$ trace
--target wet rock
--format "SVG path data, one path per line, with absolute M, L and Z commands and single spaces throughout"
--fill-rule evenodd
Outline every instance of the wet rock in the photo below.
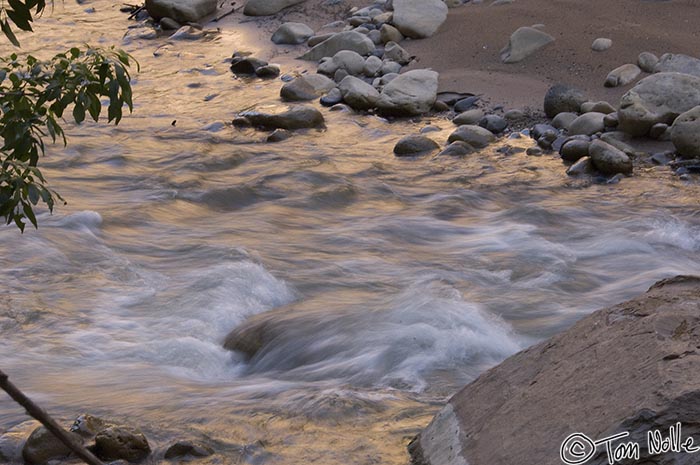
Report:
M 526 151 L 526 155 L 531 156 L 540 156 L 544 153 L 543 152 L 542 148 L 538 147 L 528 147 Z
M 461 99 L 454 104 L 454 111 L 460 113 L 464 112 L 473 108 L 480 99 L 480 96 L 476 95 L 472 95 L 474 96 L 469 96 L 465 98 Z
M 487 146 L 495 140 L 495 137 L 492 132 L 479 126 L 473 125 L 464 125 L 457 128 L 448 138 L 448 144 L 457 141 L 463 141 L 475 148 L 483 148 Z
M 369 55 L 375 48 L 374 44 L 367 36 L 354 31 L 344 31 L 335 34 L 326 40 L 316 45 L 306 53 L 299 58 L 303 60 L 318 61 L 324 57 L 331 57 L 341 50 L 350 50 L 356 52 L 361 55 Z
M 164 457 L 166 459 L 172 459 L 190 456 L 191 457 L 207 457 L 212 455 L 214 451 L 210 447 L 194 442 L 185 440 L 183 441 L 179 441 L 169 447 L 166 451 Z
M 700 77 L 700 59 L 681 54 L 675 54 L 667 53 L 662 55 L 654 68 L 654 72 L 660 73 L 661 72 L 674 72 L 688 74 Z
M 316 128 L 324 126 L 324 120 L 323 116 L 318 110 L 313 107 L 301 105 L 288 107 L 283 111 L 275 113 L 266 113 L 255 111 L 244 112 L 240 115 L 250 122 L 251 125 L 272 129 L 283 129 L 292 130 L 308 128 Z
M 176 21 L 171 18 L 167 17 L 164 17 L 160 19 L 159 24 L 162 30 L 176 30 L 180 29 L 181 25 Z
M 390 60 L 398 63 L 403 66 L 411 62 L 412 58 L 410 54 L 403 48 L 398 44 L 394 42 L 388 42 L 385 46 L 384 54 L 382 58 L 385 60 Z
M 569 135 L 579 135 L 577 134 L 591 135 L 604 130 L 604 122 L 605 114 L 601 113 L 591 112 L 589 113 L 585 113 L 575 119 L 570 125 L 568 131 Z
M 237 75 L 254 75 L 257 69 L 269 65 L 266 61 L 250 56 L 234 55 L 231 64 L 230 68 L 233 73 Z
M 340 82 L 339 87 L 341 93 L 344 101 L 354 109 L 359 110 L 368 110 L 375 107 L 380 98 L 380 94 L 374 87 L 360 79 L 353 76 L 347 76 Z
M 427 137 L 420 135 L 410 135 L 402 138 L 398 141 L 393 150 L 395 155 L 399 157 L 404 156 L 413 156 L 424 155 L 435 151 L 440 148 L 438 143 Z
M 485 116 L 483 110 L 477 108 L 463 112 L 457 115 L 452 121 L 455 125 L 473 125 L 478 123 Z
M 450 108 L 446 103 L 436 100 L 433 106 L 432 110 L 436 112 L 445 112 L 450 111 Z
M 645 294 L 630 301 L 595 312 L 583 318 L 567 330 L 516 354 L 483 374 L 453 397 L 409 447 L 414 464 L 433 465 L 456 464 L 485 465 L 492 464 L 560 464 L 559 448 L 569 433 L 582 432 L 594 440 L 624 431 L 631 434 L 621 441 L 641 444 L 643 464 L 691 464 L 695 458 L 681 452 L 646 456 L 647 433 L 657 430 L 667 439 L 670 427 L 681 422 L 683 438 L 700 436 L 700 427 L 696 421 L 700 393 L 697 388 L 700 360 L 696 355 L 700 342 L 700 321 L 696 315 L 700 303 L 700 280 L 695 277 L 677 277 L 658 282 Z M 587 463 L 596 465 L 607 463 L 605 447 Z M 501 444 L 507 438 L 507 447 L 494 448 L 494 444 Z M 526 461 L 522 451 L 528 451 Z
M 150 454 L 151 450 L 147 440 L 143 434 L 137 429 L 120 426 L 110 426 L 98 433 L 95 437 L 95 448 L 94 452 L 97 457 L 103 460 L 109 461 L 118 460 L 125 460 L 129 462 L 138 462 L 144 459 Z
M 332 106 L 342 102 L 343 99 L 342 94 L 337 87 L 330 90 L 325 96 L 321 97 L 320 102 L 322 105 L 331 107 Z
M 642 71 L 648 73 L 655 73 L 655 68 L 659 60 L 657 56 L 652 53 L 648 52 L 643 52 L 638 55 L 637 64 Z
M 447 7 L 442 0 L 393 0 L 393 22 L 396 28 L 405 36 L 416 39 L 424 38 L 432 36 L 446 19 L 447 15 Z
M 275 64 L 269 64 L 262 66 L 258 67 L 255 71 L 256 76 L 263 78 L 268 78 L 266 79 L 273 78 L 279 76 L 281 71 L 279 66 Z
M 636 64 L 625 64 L 613 70 L 608 74 L 604 83 L 604 87 L 613 87 L 624 86 L 634 81 L 641 74 L 641 70 Z
M 323 60 L 317 69 L 319 73 L 332 76 L 340 69 L 344 70 L 350 75 L 356 76 L 363 74 L 365 65 L 365 58 L 356 52 L 349 50 L 341 50 L 334 55 L 331 59 Z
M 217 8 L 217 0 L 146 0 L 145 5 L 148 12 L 153 19 L 158 20 L 165 18 L 170 18 L 178 23 L 183 24 L 191 22 L 198 22 L 202 19 L 214 13 Z
M 460 140 L 456 140 L 448 145 L 445 149 L 438 154 L 440 156 L 455 156 L 455 157 L 468 155 L 474 152 L 476 150 L 468 143 Z
M 608 38 L 599 38 L 595 39 L 590 48 L 594 51 L 600 52 L 605 51 L 611 48 L 612 46 L 612 40 Z
M 564 143 L 561 147 L 559 152 L 563 160 L 571 162 L 575 162 L 584 157 L 588 157 L 589 153 L 590 141 L 579 139 L 571 139 Z
M 479 121 L 478 125 L 488 130 L 494 134 L 498 134 L 504 131 L 508 126 L 507 121 L 503 118 L 497 115 L 486 115 Z
M 633 169 L 632 161 L 627 154 L 611 145 L 600 140 L 593 140 L 589 147 L 589 154 L 596 169 L 603 174 L 608 175 L 614 175 L 619 173 L 626 174 L 631 174 Z
M 305 42 L 314 35 L 314 31 L 310 27 L 305 24 L 296 22 L 288 22 L 282 24 L 273 34 L 271 38 L 272 42 L 279 44 L 299 45 Z
M 568 130 L 572 122 L 577 119 L 579 115 L 575 113 L 569 112 L 563 112 L 556 115 L 552 120 L 552 126 L 558 129 L 564 129 Z
M 544 99 L 544 111 L 549 118 L 554 118 L 557 114 L 565 112 L 576 113 L 580 112 L 580 107 L 586 100 L 582 91 L 576 88 L 563 84 L 555 84 L 548 89 Z
M 590 157 L 584 156 L 573 164 L 567 169 L 566 174 L 570 176 L 577 176 L 590 175 L 595 172 L 595 168 Z
M 700 158 L 700 106 L 696 106 L 677 117 L 674 122 L 671 128 L 671 140 L 679 155 L 685 158 Z
M 282 129 L 275 129 L 272 133 L 267 136 L 266 142 L 270 143 L 274 143 L 281 142 L 288 139 L 294 135 L 290 131 Z
M 66 446 L 43 426 L 39 426 L 30 435 L 22 449 L 22 456 L 26 463 L 30 465 L 46 465 L 49 461 L 63 459 L 70 455 L 70 449 Z M 82 443 L 82 437 L 74 433 L 69 433 L 80 443 Z
M 508 44 L 500 53 L 500 58 L 503 63 L 516 63 L 521 61 L 541 48 L 554 41 L 554 38 L 541 30 L 530 27 L 521 27 L 514 32 L 511 36 Z
M 379 30 L 380 34 L 380 38 L 382 43 L 394 42 L 397 43 L 401 42 L 404 38 L 400 31 L 394 27 L 388 24 L 383 24 Z
M 535 124 L 530 130 L 530 134 L 533 139 L 537 140 L 543 137 L 546 137 L 552 140 L 552 141 L 558 137 L 559 133 L 556 128 L 550 125 L 546 124 Z
M 288 7 L 302 3 L 306 0 L 247 0 L 243 13 L 248 16 L 266 16 L 275 14 Z
M 403 116 L 409 116 L 422 114 L 430 111 L 437 98 L 438 78 L 438 73 L 431 70 L 422 69 L 409 71 L 400 75 L 387 84 L 381 92 L 377 105 L 379 112 L 386 115 Z
M 659 123 L 671 124 L 681 114 L 700 104 L 700 78 L 691 75 L 676 73 L 657 73 L 645 78 L 640 81 L 621 98 L 618 112 L 619 122 L 619 129 L 633 136 L 644 136 L 654 124 Z

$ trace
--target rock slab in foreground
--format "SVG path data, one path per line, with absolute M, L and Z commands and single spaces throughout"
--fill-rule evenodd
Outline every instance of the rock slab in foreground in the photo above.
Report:
M 209 15 L 213 14 L 217 9 L 217 0 L 146 0 L 145 5 L 150 16 L 157 20 L 167 17 L 172 19 L 181 24 L 192 22 L 197 22 Z
M 647 431 L 658 429 L 667 438 L 670 426 L 682 421 L 682 437 L 700 436 L 700 304 L 700 278 L 682 276 L 658 282 L 646 294 L 624 303 L 598 311 L 582 319 L 568 330 L 509 358 L 484 374 L 453 397 L 428 426 L 409 446 L 414 464 L 428 465 L 561 465 L 559 451 L 564 440 L 571 434 L 580 432 L 594 440 L 625 431 L 631 432 L 625 440 L 640 443 L 640 465 L 688 465 L 696 463 L 696 455 L 671 452 L 650 457 L 647 448 Z M 587 465 L 608 464 L 604 446 L 588 461 Z
M 393 6 L 394 10 L 393 17 L 393 22 L 397 29 L 404 35 L 411 38 L 416 39 L 426 38 L 432 36 L 446 19 L 448 11 L 447 5 L 441 0 L 393 0 Z

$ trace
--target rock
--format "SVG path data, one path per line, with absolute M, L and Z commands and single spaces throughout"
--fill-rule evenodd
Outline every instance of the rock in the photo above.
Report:
M 397 43 L 401 42 L 404 38 L 400 31 L 394 27 L 388 24 L 383 24 L 380 29 L 380 38 L 382 43 L 394 42 Z
M 450 107 L 444 102 L 438 100 L 437 99 L 433 105 L 433 106 L 432 110 L 439 113 L 443 112 L 447 112 L 450 111 Z
M 445 20 L 447 16 L 447 7 L 442 0 L 393 0 L 393 6 L 394 10 L 393 17 L 393 24 L 403 35 L 415 39 L 430 37 L 435 33 Z
M 653 285 L 646 294 L 627 302 L 598 311 L 583 318 L 570 328 L 509 358 L 486 372 L 454 396 L 409 446 L 412 463 L 427 465 L 464 464 L 477 465 L 500 464 L 560 464 L 559 451 L 568 435 L 580 432 L 593 441 L 620 432 L 629 432 L 629 436 L 619 441 L 640 444 L 643 458 L 639 464 L 693 464 L 689 455 L 679 452 L 647 456 L 647 433 L 658 430 L 666 439 L 671 426 L 681 421 L 682 430 L 676 429 L 678 437 L 693 438 L 700 434 L 700 426 L 694 421 L 700 394 L 697 388 L 700 359 L 692 355 L 700 344 L 700 330 L 697 309 L 700 305 L 700 279 L 685 276 L 664 280 Z M 591 450 L 583 440 L 578 449 L 579 457 L 565 456 L 570 463 L 584 463 L 582 459 Z M 596 465 L 607 463 L 604 446 L 586 463 Z M 493 446 L 507 440 L 507 447 Z
M 659 60 L 657 56 L 652 53 L 648 52 L 641 52 L 638 57 L 637 64 L 641 70 L 647 73 L 655 73 L 655 68 Z
M 569 112 L 563 112 L 556 115 L 552 120 L 552 126 L 558 129 L 563 129 L 568 130 L 572 122 L 577 119 L 579 115 L 575 113 Z
M 379 72 L 381 68 L 383 63 L 381 59 L 375 56 L 370 56 L 365 60 L 364 65 L 363 72 L 365 76 L 372 77 L 376 76 Z
M 438 78 L 438 73 L 434 71 L 425 69 L 409 71 L 400 75 L 387 84 L 381 92 L 377 106 L 381 114 L 399 116 L 409 116 L 422 114 L 430 111 L 437 98 Z
M 274 143 L 281 142 L 288 139 L 294 135 L 290 131 L 283 129 L 276 129 L 266 137 L 266 142 L 270 143 Z
M 384 61 L 380 69 L 379 73 L 382 75 L 394 74 L 398 75 L 400 73 L 402 66 L 398 63 L 391 61 Z
M 318 74 L 311 74 L 298 77 L 292 81 L 285 84 L 281 89 L 280 94 L 282 99 L 286 101 L 304 101 L 313 100 L 327 93 L 335 87 L 335 82 L 325 76 Z
M 546 124 L 536 124 L 530 129 L 530 134 L 533 139 L 537 140 L 543 137 L 553 140 L 552 141 L 558 137 L 559 133 L 556 128 L 550 125 Z
M 383 44 L 380 31 L 375 29 L 376 30 L 372 30 L 367 33 L 367 37 L 376 45 L 374 46 Z
M 379 27 L 380 27 L 385 24 L 391 22 L 393 18 L 393 12 L 389 11 L 385 12 L 383 12 L 376 15 L 372 17 L 372 22 Z
M 235 56 L 232 60 L 230 68 L 233 73 L 237 75 L 254 75 L 257 69 L 269 65 L 266 61 L 250 56 Z
M 620 130 L 634 136 L 644 136 L 654 124 L 659 123 L 671 124 L 681 114 L 700 104 L 700 78 L 691 75 L 676 73 L 657 73 L 645 78 L 640 81 L 621 98 L 618 113 Z
M 544 153 L 543 152 L 542 148 L 538 147 L 528 147 L 526 151 L 526 155 L 533 156 L 540 156 Z
M 671 140 L 678 153 L 685 158 L 700 158 L 700 106 L 696 106 L 678 116 L 671 127 Z
M 608 38 L 599 38 L 595 39 L 590 48 L 594 51 L 600 52 L 608 50 L 612 45 L 612 40 Z
M 662 55 L 654 68 L 654 72 L 658 73 L 665 72 L 674 72 L 688 74 L 700 77 L 700 59 L 681 54 L 675 54 L 667 53 Z
M 329 39 L 335 35 L 335 33 L 327 33 L 325 34 L 315 35 L 309 38 L 310 39 L 306 42 L 309 47 L 313 47 Z
M 333 80 L 337 83 L 340 83 L 345 77 L 349 76 L 349 74 L 346 70 L 342 69 L 337 69 L 333 76 Z
M 493 133 L 479 126 L 471 125 L 462 125 L 455 130 L 448 138 L 448 144 L 457 141 L 463 141 L 475 148 L 483 148 L 487 146 L 495 140 Z
M 368 110 L 375 107 L 380 97 L 379 93 L 374 87 L 360 79 L 353 76 L 346 76 L 340 83 L 339 88 L 344 101 L 354 109 L 359 110 Z
M 526 118 L 526 115 L 524 111 L 517 109 L 512 109 L 505 112 L 503 117 L 508 121 L 518 121 L 522 120 Z
M 668 125 L 663 123 L 655 123 L 650 129 L 648 136 L 652 139 L 658 140 L 662 140 L 668 135 L 670 130 Z
M 255 72 L 256 76 L 263 78 L 274 78 L 280 75 L 280 69 L 278 65 L 272 64 L 267 64 L 269 65 L 262 66 L 256 69 Z
M 603 101 L 597 102 L 586 102 L 582 104 L 580 109 L 581 113 L 586 113 L 595 112 L 599 113 L 608 114 L 615 112 L 616 110 L 610 103 Z
M 364 71 L 365 60 L 359 53 L 349 50 L 341 50 L 335 54 L 332 58 L 321 62 L 318 68 L 318 72 L 327 75 L 332 76 L 340 69 L 344 70 L 350 75 L 356 76 L 362 74 Z
M 579 139 L 571 139 L 564 143 L 559 150 L 562 159 L 571 162 L 575 162 L 584 157 L 589 156 L 589 151 L 590 141 Z
M 438 154 L 438 156 L 465 156 L 471 154 L 476 150 L 471 145 L 466 142 L 460 140 L 456 140 L 448 145 L 445 149 Z
M 129 462 L 138 462 L 144 459 L 150 454 L 151 450 L 147 440 L 141 432 L 135 429 L 119 426 L 110 426 L 98 433 L 95 437 L 95 448 L 94 452 L 97 457 L 103 460 L 110 461 L 123 459 Z
M 604 83 L 604 87 L 613 87 L 624 86 L 634 81 L 641 74 L 641 70 L 636 64 L 625 64 L 613 70 L 608 74 Z
M 22 451 L 22 456 L 26 463 L 33 465 L 46 465 L 49 461 L 66 458 L 72 452 L 66 446 L 43 426 L 39 426 L 30 435 L 24 445 Z M 78 442 L 82 444 L 82 437 L 76 433 L 71 433 Z
M 454 104 L 454 108 L 455 112 L 461 113 L 466 111 L 470 109 L 480 100 L 480 96 L 473 95 L 475 96 L 469 96 L 465 98 L 459 100 Z
M 631 174 L 633 167 L 632 162 L 628 155 L 622 151 L 607 143 L 600 140 L 593 140 L 589 147 L 589 154 L 596 169 L 603 174 L 608 175 L 614 175 L 618 173 L 627 174 Z
M 503 118 L 497 115 L 486 115 L 479 121 L 478 125 L 488 130 L 494 134 L 498 134 L 504 131 L 508 126 L 507 121 Z
M 567 169 L 566 174 L 570 176 L 576 176 L 589 175 L 595 173 L 595 167 L 594 167 L 590 157 L 584 156 L 573 164 Z
M 314 31 L 308 26 L 306 24 L 294 22 L 288 22 L 282 24 L 271 37 L 272 42 L 279 44 L 299 45 L 305 42 L 314 35 Z
M 202 19 L 214 13 L 217 8 L 218 0 L 146 0 L 145 5 L 148 12 L 153 19 L 158 20 L 165 18 L 170 18 L 178 23 L 183 24 L 191 22 L 198 22 Z
M 484 116 L 483 110 L 477 108 L 463 112 L 457 115 L 452 121 L 455 125 L 473 125 L 478 123 Z
M 325 96 L 321 97 L 320 102 L 322 105 L 331 107 L 332 106 L 342 102 L 343 98 L 340 91 L 337 87 L 330 90 Z
M 500 58 L 503 63 L 516 63 L 521 61 L 541 48 L 554 41 L 555 39 L 547 33 L 531 27 L 521 27 L 514 32 L 511 36 L 508 44 L 500 53 Z
M 288 7 L 304 2 L 306 0 L 247 0 L 243 13 L 248 16 L 265 16 L 272 15 Z
M 272 113 L 264 113 L 256 111 L 245 112 L 240 115 L 248 120 L 251 125 L 272 129 L 286 129 L 290 130 L 321 127 L 325 124 L 323 116 L 316 108 L 308 106 L 298 105 L 296 106 L 288 107 L 283 111 Z
M 395 42 L 389 42 L 385 44 L 385 49 L 383 57 L 384 60 L 390 60 L 398 63 L 401 65 L 406 65 L 411 62 L 412 56 L 408 52 Z
M 367 36 L 354 31 L 344 31 L 335 34 L 326 40 L 316 45 L 306 53 L 299 58 L 303 60 L 318 61 L 324 57 L 331 57 L 342 50 L 350 50 L 356 52 L 361 55 L 367 55 L 371 53 L 375 47 L 373 43 Z
M 549 118 L 554 118 L 557 114 L 565 112 L 579 113 L 581 104 L 587 101 L 582 91 L 576 88 L 563 84 L 555 84 L 548 89 L 544 99 L 544 111 Z
M 159 24 L 162 30 L 176 30 L 180 29 L 181 25 L 176 21 L 171 18 L 168 17 L 164 17 L 160 19 Z
M 189 456 L 194 457 L 207 457 L 212 455 L 214 451 L 210 447 L 190 441 L 178 441 L 169 447 L 166 451 L 164 457 L 166 459 L 171 459 Z
M 394 148 L 394 154 L 399 157 L 404 156 L 414 156 L 423 155 L 437 150 L 440 148 L 438 143 L 427 137 L 420 135 L 410 135 L 402 138 L 398 141 Z
M 592 135 L 598 132 L 604 131 L 604 122 L 605 114 L 601 113 L 592 112 L 586 113 L 576 118 L 570 125 L 568 131 L 569 135 L 575 135 L 579 134 Z

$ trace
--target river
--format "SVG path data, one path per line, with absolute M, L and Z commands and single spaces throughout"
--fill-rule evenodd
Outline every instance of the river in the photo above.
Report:
M 561 331 L 589 312 L 639 294 L 658 279 L 678 274 L 700 274 L 700 191 L 696 178 L 684 182 L 664 168 L 646 168 L 615 185 L 569 179 L 554 155 L 537 157 L 496 152 L 500 146 L 529 147 L 527 138 L 506 140 L 467 158 L 396 159 L 391 151 L 397 139 L 432 124 L 434 138 L 445 141 L 453 123 L 437 117 L 391 123 L 375 116 L 325 111 L 327 130 L 305 132 L 278 144 L 261 143 L 266 134 L 224 125 L 245 107 L 277 104 L 280 81 L 236 80 L 225 61 L 238 48 L 256 49 L 255 27 L 223 22 L 221 34 L 209 41 L 121 40 L 130 23 L 111 2 L 96 0 L 90 4 L 56 3 L 38 24 L 34 35 L 22 35 L 23 50 L 45 57 L 81 43 L 123 46 L 139 60 L 142 69 L 133 78 L 135 109 L 118 127 L 86 123 L 79 127 L 66 123 L 69 146 L 52 145 L 42 162 L 50 182 L 69 202 L 51 215 L 41 213 L 39 231 L 0 227 L 0 332 L 0 365 L 25 392 L 64 420 L 85 412 L 142 427 L 158 454 L 176 439 L 190 438 L 212 444 L 219 453 L 199 463 L 241 463 L 406 464 L 405 446 L 449 396 L 484 370 L 528 345 Z M 284 331 L 250 362 L 221 348 L 226 335 L 251 316 L 267 313 Z M 27 420 L 18 406 L 0 395 L 0 433 Z M 287 73 L 303 67 L 284 54 L 275 58 Z

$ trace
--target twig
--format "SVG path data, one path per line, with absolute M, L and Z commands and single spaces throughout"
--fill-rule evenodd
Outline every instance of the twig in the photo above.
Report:
M 145 6 L 140 6 L 134 10 L 130 15 L 128 18 L 128 19 L 132 19 L 139 13 L 145 9 Z
M 64 444 L 88 465 L 105 465 L 101 461 L 69 435 L 48 413 L 23 394 L 13 383 L 9 381 L 7 374 L 0 370 L 0 387 L 14 400 L 23 407 L 29 415 L 37 420 L 58 439 Z

